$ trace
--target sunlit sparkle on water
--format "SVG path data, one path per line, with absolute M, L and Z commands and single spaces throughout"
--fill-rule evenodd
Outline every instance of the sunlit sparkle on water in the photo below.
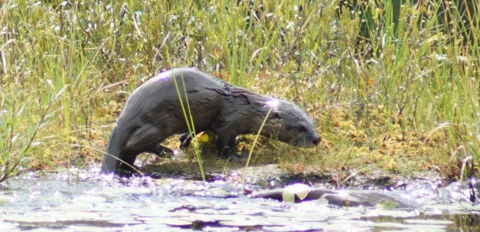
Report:
M 43 230 L 70 231 L 106 231 L 119 230 L 128 231 L 151 230 L 176 231 L 189 230 L 196 225 L 205 230 L 228 231 L 235 231 L 255 228 L 259 230 L 278 231 L 327 230 L 346 231 L 380 231 L 384 230 L 433 231 L 457 230 L 469 226 L 455 223 L 470 221 L 463 218 L 474 217 L 480 210 L 479 206 L 467 202 L 468 189 L 458 183 L 445 188 L 433 187 L 427 184 L 418 184 L 401 191 L 379 191 L 383 193 L 398 196 L 416 203 L 419 208 L 411 209 L 394 209 L 382 207 L 341 207 L 330 205 L 325 199 L 297 203 L 284 203 L 268 199 L 253 199 L 245 195 L 243 186 L 223 181 L 203 182 L 174 179 L 162 179 L 156 180 L 146 177 L 119 180 L 111 175 L 98 175 L 99 169 L 91 170 L 74 170 L 52 174 L 28 173 L 22 176 L 9 179 L 4 185 L 8 188 L 0 190 L 0 231 Z M 337 193 L 343 197 L 349 196 L 351 190 L 341 190 Z M 311 188 L 298 183 L 289 188 L 307 189 Z

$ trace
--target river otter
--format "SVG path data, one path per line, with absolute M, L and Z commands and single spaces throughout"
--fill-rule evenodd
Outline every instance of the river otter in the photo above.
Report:
M 269 118 L 261 131 L 262 135 L 275 137 L 282 141 L 296 146 L 311 147 L 317 145 L 321 138 L 316 131 L 312 119 L 295 104 L 254 93 L 248 90 L 234 86 L 210 75 L 192 68 L 178 68 L 158 74 L 136 89 L 128 99 L 112 133 L 108 144 L 101 171 L 105 173 L 114 172 L 121 175 L 129 175 L 133 164 L 137 155 L 143 152 L 152 152 L 158 154 L 167 149 L 158 144 L 168 137 L 175 134 L 187 133 L 188 129 L 174 82 L 175 78 L 182 97 L 183 104 L 187 111 L 187 99 L 193 119 L 196 132 L 209 131 L 216 135 L 216 145 L 221 155 L 232 155 L 236 136 L 243 134 L 256 133 L 270 108 L 272 108 Z M 183 136 L 184 141 L 189 136 Z

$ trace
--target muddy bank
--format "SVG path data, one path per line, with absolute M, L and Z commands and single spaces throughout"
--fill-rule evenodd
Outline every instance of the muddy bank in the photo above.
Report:
M 407 177 L 385 172 L 377 168 L 370 168 L 366 171 L 328 171 L 324 172 L 308 171 L 300 173 L 296 173 L 289 169 L 277 164 L 267 164 L 245 167 L 244 168 L 245 160 L 227 160 L 219 159 L 214 161 L 208 159 L 203 166 L 207 181 L 220 180 L 235 183 L 241 183 L 243 177 L 246 183 L 253 185 L 257 185 L 267 189 L 277 188 L 296 183 L 304 183 L 311 186 L 320 185 L 334 189 L 343 188 L 368 189 L 400 189 L 404 188 L 411 183 L 428 183 L 443 186 L 449 184 L 437 174 L 433 172 L 427 172 L 415 173 L 414 177 Z M 199 180 L 201 179 L 198 163 L 192 159 L 158 159 L 150 157 L 150 160 L 144 158 L 140 170 L 145 174 L 157 178 L 177 178 Z

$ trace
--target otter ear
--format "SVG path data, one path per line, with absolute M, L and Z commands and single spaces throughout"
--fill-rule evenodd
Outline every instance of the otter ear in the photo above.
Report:
M 273 111 L 275 112 L 271 112 L 271 117 L 274 118 L 280 118 L 280 115 L 278 111 Z

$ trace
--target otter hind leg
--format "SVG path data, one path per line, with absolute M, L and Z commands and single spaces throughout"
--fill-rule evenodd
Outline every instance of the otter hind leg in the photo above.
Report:
M 116 174 L 123 177 L 129 177 L 134 174 L 136 173 L 135 169 L 139 169 L 133 164 L 134 162 L 134 157 L 133 159 L 129 158 L 125 159 L 123 159 L 120 163 L 118 169 L 116 170 Z M 133 156 L 129 156 L 127 157 L 131 157 Z
M 138 151 L 142 152 L 143 151 L 147 151 L 151 148 L 155 148 L 156 145 L 162 141 L 166 137 L 160 136 L 161 132 L 159 128 L 153 125 L 149 124 L 143 124 L 140 128 L 136 129 L 126 142 L 126 146 L 127 150 Z
M 164 152 L 173 154 L 172 151 L 158 144 L 165 139 L 165 135 L 161 135 L 159 127 L 149 124 L 145 124 L 133 131 L 132 135 L 130 135 L 125 144 L 125 151 L 129 151 L 128 156 L 124 156 L 120 157 L 128 163 L 128 165 L 133 165 L 138 154 L 145 152 L 151 152 L 160 156 L 161 154 L 166 153 Z
M 165 147 L 159 144 L 156 144 L 146 150 L 146 152 L 150 152 L 160 157 L 164 157 L 168 158 L 173 157 L 174 153 L 172 150 Z
M 192 140 L 192 135 L 189 133 L 185 133 L 181 135 L 180 139 L 181 145 L 180 143 L 180 148 L 183 149 L 187 148 L 190 144 Z

